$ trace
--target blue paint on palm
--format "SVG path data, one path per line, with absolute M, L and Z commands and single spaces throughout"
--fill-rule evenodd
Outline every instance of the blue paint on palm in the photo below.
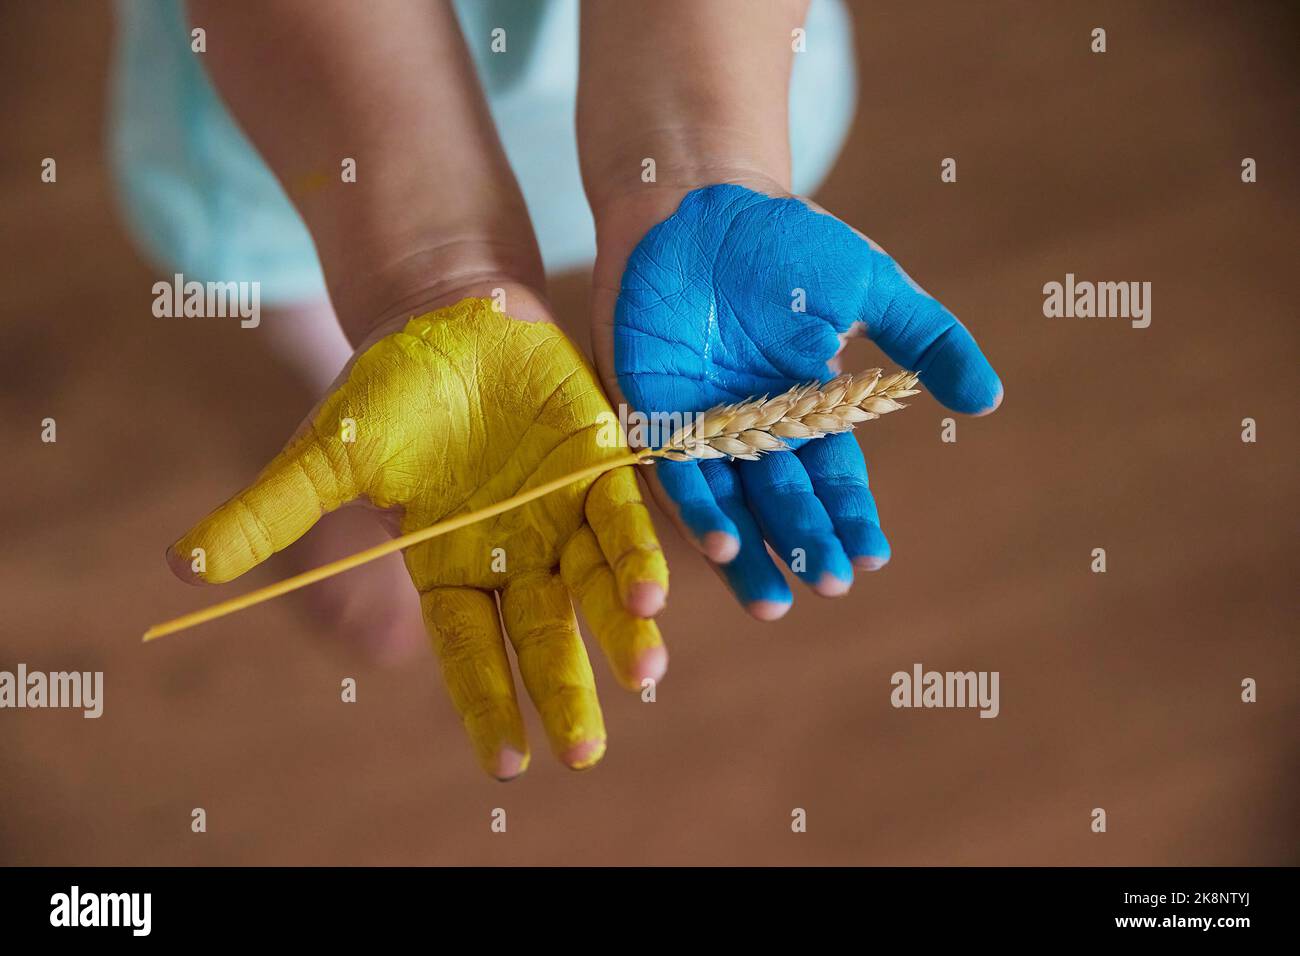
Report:
M 645 412 L 689 412 L 830 377 L 828 362 L 857 323 L 898 365 L 921 372 L 922 382 L 941 402 L 960 412 L 988 411 L 1001 399 L 1001 385 L 969 333 L 942 305 L 919 289 L 889 257 L 843 223 L 795 199 L 770 197 L 739 186 L 717 185 L 689 192 L 675 214 L 649 231 L 629 258 L 615 312 L 615 367 L 622 392 L 633 406 Z M 888 560 L 889 551 L 868 486 L 865 462 L 854 438 L 844 434 L 804 444 L 793 454 L 774 454 L 755 462 L 660 463 L 660 479 L 692 533 L 722 531 L 740 539 L 740 553 L 723 571 L 741 601 L 791 601 L 788 586 L 766 553 L 764 538 L 804 581 L 852 580 L 852 559 Z

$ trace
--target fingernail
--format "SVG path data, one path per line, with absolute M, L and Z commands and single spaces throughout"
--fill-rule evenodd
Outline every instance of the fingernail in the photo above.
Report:
M 186 583 L 197 585 L 206 583 L 200 576 L 193 571 L 191 560 L 180 554 L 175 545 L 168 547 L 165 553 L 166 562 L 176 577 Z
M 871 572 L 877 571 L 884 567 L 888 562 L 890 558 L 871 555 L 861 555 L 854 558 L 852 562 L 854 567 L 860 570 Z
M 496 765 L 492 772 L 494 777 L 500 781 L 504 782 L 514 779 L 524 772 L 528 764 L 528 755 L 506 745 L 499 751 L 496 758 Z
M 756 600 L 745 605 L 747 612 L 756 619 L 767 622 L 774 621 L 784 616 L 791 607 L 791 602 L 781 602 L 769 600 Z
M 814 586 L 815 592 L 824 597 L 836 597 L 841 596 L 849 591 L 852 585 L 852 581 L 842 579 L 829 572 L 824 572 Z
M 582 742 L 567 749 L 561 756 L 561 761 L 573 770 L 583 770 L 595 765 L 605 753 L 606 741 L 602 738 Z
M 631 676 L 639 690 L 641 682 L 648 679 L 657 682 L 662 679 L 667 670 L 668 658 L 666 648 L 662 645 L 657 645 L 644 650 L 637 659 L 632 669 Z
M 991 414 L 999 408 L 1003 401 L 1005 394 L 1003 386 L 999 382 L 997 394 L 991 405 L 987 408 L 979 412 L 975 413 L 975 417 L 981 417 L 985 415 Z
M 625 606 L 629 612 L 640 618 L 652 618 L 662 610 L 666 601 L 666 594 L 664 589 L 660 584 L 653 582 L 637 582 L 631 586 Z
M 705 554 L 713 563 L 726 564 L 733 560 L 739 552 L 740 546 L 739 540 L 732 535 L 721 531 L 712 531 L 705 534 L 702 539 L 702 543 Z

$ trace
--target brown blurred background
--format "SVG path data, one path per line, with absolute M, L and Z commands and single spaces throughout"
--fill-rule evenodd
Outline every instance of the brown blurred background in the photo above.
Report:
M 674 661 L 654 705 L 619 691 L 596 660 L 610 734 L 609 755 L 595 771 L 575 775 L 550 760 L 534 720 L 534 766 L 519 782 L 500 786 L 477 771 L 430 654 L 396 668 L 369 663 L 353 645 L 318 635 L 295 597 L 144 648 L 138 639 L 147 624 L 198 606 L 207 598 L 172 579 L 162 548 L 275 452 L 314 398 L 253 334 L 230 322 L 160 323 L 150 315 L 152 274 L 131 249 L 113 213 L 102 135 L 112 25 L 109 5 L 18 2 L 0 12 L 3 105 L 0 398 L 3 444 L 0 669 L 104 670 L 105 716 L 91 721 L 72 711 L 0 711 L 0 862 L 15 864 L 1272 864 L 1296 862 L 1297 707 L 1296 246 L 1295 20 L 1281 4 L 855 3 L 862 87 L 858 124 L 818 202 L 878 240 L 976 331 L 1008 388 L 997 416 L 959 422 L 957 444 L 940 443 L 941 408 L 925 397 L 903 416 L 861 431 L 895 561 L 836 603 L 802 593 L 783 622 L 759 626 L 730 604 L 698 558 L 661 523 L 675 576 L 664 628 Z M 1001 671 L 1001 715 L 891 709 L 889 676 L 912 666 Z M 1043 318 L 1041 285 L 1069 272 L 1082 279 L 1152 281 L 1153 324 Z M 562 315 L 584 315 L 585 279 L 565 276 L 553 288 Z M 249 588 L 295 570 L 282 556 L 249 577 Z M 42 157 L 58 157 L 58 185 L 39 182 Z M 958 158 L 958 184 L 940 184 L 939 161 Z M 340 679 L 358 678 L 359 703 L 340 703 Z M 1107 28 L 1109 53 L 1088 52 L 1092 27 Z M 58 444 L 38 440 L 43 417 L 58 419 Z M 492 808 L 508 810 L 508 834 L 489 832 Z M 1091 808 L 1107 809 L 1109 832 L 1090 833 Z M 1107 548 L 1109 573 L 1089 572 L 1094 547 Z M 1242 678 L 1258 680 L 1259 703 L 1240 702 Z M 1240 161 L 1258 160 L 1259 183 L 1241 183 Z M 207 809 L 208 833 L 190 832 L 192 807 Z M 791 808 L 807 809 L 808 833 L 791 833 Z M 1258 420 L 1258 444 L 1239 440 L 1245 416 Z

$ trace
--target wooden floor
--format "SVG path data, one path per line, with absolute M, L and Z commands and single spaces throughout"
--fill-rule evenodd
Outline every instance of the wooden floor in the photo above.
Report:
M 674 663 L 654 705 L 620 693 L 599 665 L 611 748 L 598 770 L 575 775 L 538 753 L 526 778 L 502 787 L 477 771 L 430 656 L 397 668 L 369 664 L 348 644 L 316 635 L 295 598 L 144 648 L 137 641 L 146 624 L 197 606 L 200 595 L 171 579 L 162 550 L 187 524 L 246 480 L 286 437 L 312 398 L 256 335 L 231 323 L 163 322 L 150 316 L 152 275 L 116 223 L 102 149 L 109 5 L 19 1 L 0 12 L 7 147 L 1 152 L 0 419 L 3 429 L 0 669 L 104 670 L 105 716 L 95 721 L 67 711 L 0 711 L 0 862 L 34 864 L 671 864 L 1204 864 L 1296 862 L 1297 714 L 1297 214 L 1295 23 L 1278 7 L 1182 3 L 860 4 L 861 108 L 851 143 L 817 200 L 882 243 L 977 332 L 1007 385 L 998 415 L 959 422 L 955 445 L 939 441 L 943 410 L 930 399 L 862 434 L 895 561 L 836 603 L 803 594 L 785 621 L 759 626 L 730 606 L 699 615 L 721 592 L 695 556 L 672 539 L 673 594 L 663 622 Z M 916 664 L 1000 672 L 1001 716 L 890 708 L 890 675 Z M 1153 324 L 1043 318 L 1041 286 L 1071 272 L 1081 279 L 1152 282 Z M 556 281 L 560 309 L 580 317 L 586 293 L 581 277 Z M 1109 53 L 1088 52 L 1092 27 L 1107 28 Z M 43 157 L 58 158 L 58 184 L 38 180 Z M 262 584 L 290 567 L 279 558 L 248 581 Z M 345 676 L 358 678 L 359 703 L 339 702 Z M 939 182 L 942 158 L 958 159 L 958 183 Z M 40 420 L 57 418 L 57 444 L 39 442 Z M 1240 182 L 1242 157 L 1258 160 L 1259 182 Z M 489 832 L 495 807 L 507 809 L 508 834 Z M 208 833 L 190 832 L 193 807 L 207 810 Z M 1258 443 L 1240 441 L 1242 418 L 1258 421 Z M 1090 572 L 1092 549 L 1106 548 L 1108 573 Z M 794 807 L 807 810 L 807 834 L 790 832 Z M 1258 703 L 1239 700 L 1246 677 L 1258 681 Z M 1108 813 L 1106 834 L 1089 831 L 1095 807 Z

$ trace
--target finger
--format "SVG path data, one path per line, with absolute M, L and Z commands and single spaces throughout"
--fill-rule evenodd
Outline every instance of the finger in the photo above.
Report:
M 800 459 L 794 454 L 774 453 L 752 462 L 744 462 L 739 469 L 746 501 L 756 516 L 764 535 L 777 553 L 798 577 L 823 596 L 837 596 L 848 591 L 853 579 L 852 567 L 824 506 L 814 493 L 811 481 Z
M 698 464 L 694 462 L 676 462 L 661 460 L 654 467 L 655 475 L 663 491 L 676 507 L 676 517 L 688 531 L 692 540 L 709 559 L 717 563 L 726 563 L 734 559 L 740 547 L 740 533 L 734 521 L 718 504 Z
M 603 474 L 592 486 L 585 501 L 585 512 L 588 523 L 595 533 L 606 561 L 613 571 L 622 604 L 637 617 L 652 617 L 662 609 L 667 595 L 668 569 L 648 511 L 642 500 L 634 471 L 630 466 Z
M 569 594 L 559 576 L 545 570 L 513 578 L 502 593 L 501 608 L 506 634 L 514 647 L 522 679 L 538 711 L 553 750 L 560 760 L 573 769 L 584 769 L 594 765 L 605 753 L 606 733 L 591 666 L 579 632 Z
M 869 337 L 892 359 L 905 368 L 919 372 L 923 384 L 944 406 L 968 414 L 982 414 L 994 411 L 1004 395 L 1001 382 L 970 333 L 951 312 L 917 285 L 894 260 L 876 246 L 869 253 L 870 278 L 865 320 Z
M 496 601 L 490 592 L 460 587 L 435 588 L 421 595 L 422 612 L 437 654 L 452 703 L 461 718 L 480 765 L 492 775 L 504 781 L 519 775 L 527 768 L 529 753 L 501 631 Z
M 627 611 L 620 599 L 614 573 L 606 562 L 595 534 L 589 526 L 583 525 L 565 544 L 561 558 L 561 573 L 564 584 L 576 598 L 608 661 L 615 678 L 627 689 L 638 690 L 645 679 L 659 681 L 667 670 L 667 655 L 657 625 L 651 620 L 635 617 Z
M 336 460 L 310 430 L 294 440 L 258 475 L 254 482 L 204 518 L 168 550 L 168 562 L 179 577 L 192 582 L 222 583 L 236 578 L 303 536 L 322 515 L 356 497 L 351 485 L 339 476 L 348 474 L 340 453 Z
M 712 460 L 701 463 L 701 471 L 717 504 L 737 529 L 739 545 L 735 559 L 717 568 L 737 599 L 754 618 L 766 621 L 776 620 L 789 611 L 793 598 L 785 578 L 770 557 L 761 532 L 745 500 L 741 481 L 736 465 L 728 462 Z
M 851 433 L 839 433 L 806 443 L 795 453 L 803 464 L 811 482 L 814 492 L 825 508 L 840 541 L 855 568 L 872 571 L 882 568 L 890 556 L 890 546 L 880 526 L 876 504 L 869 489 L 866 465 L 861 449 Z

